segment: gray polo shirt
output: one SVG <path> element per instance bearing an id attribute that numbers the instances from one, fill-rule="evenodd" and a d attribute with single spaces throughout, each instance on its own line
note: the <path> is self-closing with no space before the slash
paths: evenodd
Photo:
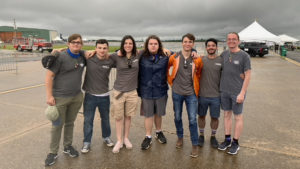
<path id="1" fill-rule="evenodd" d="M 117 55 L 117 53 L 114 53 L 110 55 L 110 58 L 114 61 L 116 65 L 117 73 L 116 79 L 114 85 L 114 89 L 118 91 L 125 92 L 131 91 L 137 89 L 138 81 L 139 61 L 141 54 L 140 54 L 136 56 L 131 56 L 131 59 L 127 59 L 127 57 L 126 56 L 122 57 Z M 131 69 L 129 66 L 127 65 L 131 65 Z"/>
<path id="2" fill-rule="evenodd" d="M 98 58 L 96 54 L 95 55 L 86 61 L 86 73 L 84 82 L 83 86 L 83 90 L 88 93 L 91 94 L 98 94 L 96 95 L 107 93 L 109 90 L 108 84 L 109 82 L 109 75 L 112 67 L 115 67 L 114 61 L 110 58 L 101 60 Z"/>
<path id="3" fill-rule="evenodd" d="M 216 58 L 212 59 L 211 59 L 206 56 L 202 57 L 203 65 L 200 82 L 200 96 L 205 97 L 219 97 L 220 95 L 220 83 L 223 60 L 222 57 L 218 56 Z"/>
<path id="4" fill-rule="evenodd" d="M 223 68 L 221 78 L 221 83 L 220 88 L 221 92 L 226 92 L 231 94 L 238 95 L 240 92 L 242 88 L 244 80 L 240 77 L 240 75 L 247 71 L 251 69 L 251 63 L 249 54 L 241 50 L 240 51 L 236 53 L 231 53 L 228 49 L 221 54 L 221 56 L 224 60 L 223 61 Z M 230 59 L 230 55 L 231 57 L 231 62 Z"/>
<path id="5" fill-rule="evenodd" d="M 178 53 L 179 57 L 179 63 L 178 70 L 176 74 L 176 76 L 173 82 L 172 89 L 176 94 L 187 96 L 189 95 L 193 95 L 194 93 L 193 87 L 192 70 L 192 65 L 193 61 L 191 57 L 185 60 L 185 59 L 181 52 Z M 184 68 L 184 65 L 186 65 L 186 68 Z"/>
<path id="6" fill-rule="evenodd" d="M 53 65 L 49 70 L 51 70 L 55 75 L 54 79 L 53 80 L 53 96 L 56 97 L 70 97 L 75 96 L 81 92 L 82 74 L 84 69 L 85 63 L 85 59 L 82 55 L 77 59 L 71 57 L 67 52 L 68 51 L 64 51 L 57 54 L 58 57 Z"/>

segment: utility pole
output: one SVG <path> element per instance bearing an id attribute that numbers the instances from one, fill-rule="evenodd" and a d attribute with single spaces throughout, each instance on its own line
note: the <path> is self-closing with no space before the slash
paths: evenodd
<path id="1" fill-rule="evenodd" d="M 13 19 L 14 23 L 14 29 L 15 35 L 14 33 L 14 38 L 17 38 L 17 28 L 15 19 Z"/>

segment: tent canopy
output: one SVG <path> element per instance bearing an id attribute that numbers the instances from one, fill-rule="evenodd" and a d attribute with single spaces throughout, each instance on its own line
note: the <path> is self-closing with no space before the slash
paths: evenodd
<path id="1" fill-rule="evenodd" d="M 61 38 L 57 36 L 57 37 L 52 40 L 54 41 L 62 41 L 62 39 Z"/>
<path id="2" fill-rule="evenodd" d="M 299 40 L 290 36 L 283 34 L 281 35 L 279 35 L 281 41 L 284 42 L 294 42 L 292 43 L 299 41 Z"/>
<path id="3" fill-rule="evenodd" d="M 265 42 L 269 41 L 271 42 L 280 43 L 280 38 L 267 30 L 263 27 L 256 21 L 253 22 L 253 23 L 244 29 L 240 32 L 239 33 L 240 39 L 241 41 L 252 42 Z"/>

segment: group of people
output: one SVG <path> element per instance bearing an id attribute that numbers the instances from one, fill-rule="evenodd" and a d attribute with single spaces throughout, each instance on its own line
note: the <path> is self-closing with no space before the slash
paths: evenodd
<path id="1" fill-rule="evenodd" d="M 178 52 L 172 52 L 163 48 L 161 40 L 156 35 L 152 35 L 147 38 L 143 50 L 138 50 L 134 38 L 129 35 L 123 37 L 119 51 L 109 55 L 109 43 L 104 38 L 96 41 L 95 52 L 85 52 L 81 50 L 83 45 L 82 38 L 79 34 L 73 34 L 68 39 L 68 49 L 58 53 L 54 64 L 48 68 L 46 75 L 46 85 L 47 105 L 56 107 L 59 113 L 58 120 L 52 121 L 50 151 L 45 161 L 46 167 L 54 164 L 57 156 L 62 129 L 64 127 L 63 152 L 75 158 L 80 154 L 72 146 L 74 122 L 83 101 L 84 127 L 84 135 L 82 153 L 89 153 L 91 145 L 95 112 L 97 107 L 100 113 L 103 142 L 108 146 L 113 147 L 112 152 L 117 154 L 123 146 L 130 150 L 133 146 L 129 139 L 131 119 L 136 113 L 139 97 L 141 98 L 141 108 L 140 114 L 144 117 L 145 137 L 141 144 L 141 149 L 146 150 L 150 148 L 152 143 L 152 135 L 153 123 L 155 127 L 155 138 L 163 144 L 168 142 L 162 130 L 162 118 L 166 113 L 166 107 L 168 96 L 168 83 L 172 88 L 172 97 L 177 138 L 176 148 L 183 148 L 183 128 L 182 115 L 183 103 L 185 101 L 189 124 L 190 136 L 192 144 L 191 157 L 198 157 L 198 148 L 204 145 L 204 138 L 205 118 L 209 108 L 211 119 L 211 133 L 210 142 L 213 147 L 223 151 L 229 148 L 228 154 L 237 154 L 239 147 L 238 141 L 243 127 L 243 118 L 242 111 L 247 89 L 250 79 L 251 69 L 250 58 L 247 53 L 239 49 L 239 37 L 237 33 L 233 32 L 227 35 L 227 43 L 229 50 L 225 51 L 219 56 L 217 55 L 218 41 L 210 37 L 205 43 L 207 56 L 200 56 L 194 51 L 195 37 L 191 34 L 185 34 L 182 38 L 182 50 Z M 115 67 L 117 72 L 112 93 L 112 116 L 115 120 L 117 141 L 114 143 L 111 138 L 110 117 L 110 94 L 108 86 L 110 69 Z M 225 140 L 219 144 L 215 136 L 219 124 L 220 106 L 224 111 Z M 233 141 L 231 136 L 232 120 L 232 114 L 234 114 L 235 121 Z M 87 67 L 82 88 L 85 92 L 84 97 L 81 89 L 83 68 Z"/>

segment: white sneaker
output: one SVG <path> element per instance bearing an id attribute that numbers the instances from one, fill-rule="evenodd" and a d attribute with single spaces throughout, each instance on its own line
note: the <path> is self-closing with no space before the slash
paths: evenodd
<path id="1" fill-rule="evenodd" d="M 82 153 L 88 153 L 90 150 L 90 143 L 85 142 L 83 145 L 82 149 L 81 150 Z"/>
<path id="2" fill-rule="evenodd" d="M 109 147 L 115 146 L 114 145 L 114 144 L 112 140 L 108 137 L 106 138 L 104 138 L 103 142 Z"/>

